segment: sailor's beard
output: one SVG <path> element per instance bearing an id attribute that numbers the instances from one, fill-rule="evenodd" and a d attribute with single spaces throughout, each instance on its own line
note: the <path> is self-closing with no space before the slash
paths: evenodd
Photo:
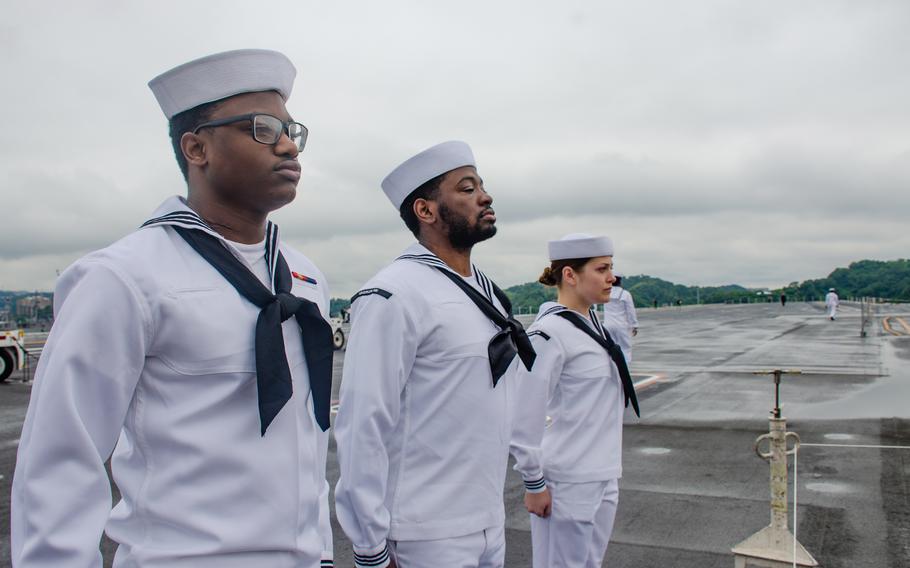
<path id="1" fill-rule="evenodd" d="M 440 218 L 445 222 L 449 230 L 448 235 L 449 241 L 453 248 L 461 250 L 471 249 L 476 244 L 492 237 L 496 234 L 498 228 L 494 225 L 481 226 L 479 222 L 472 227 L 467 218 L 459 216 L 456 214 L 444 204 L 440 204 L 439 211 Z"/>

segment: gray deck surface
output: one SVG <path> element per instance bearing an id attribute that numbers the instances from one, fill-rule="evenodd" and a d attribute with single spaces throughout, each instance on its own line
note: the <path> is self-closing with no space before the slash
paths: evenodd
<path id="1" fill-rule="evenodd" d="M 797 432 L 805 443 L 910 446 L 910 335 L 895 336 L 882 329 L 884 315 L 909 316 L 910 306 L 880 306 L 866 338 L 860 337 L 860 312 L 856 304 L 844 303 L 838 321 L 828 321 L 820 304 L 791 303 L 685 307 L 640 310 L 641 332 L 635 343 L 632 369 L 639 379 L 657 375 L 658 382 L 640 392 L 643 419 L 627 414 L 624 439 L 624 468 L 617 521 L 605 564 L 611 568 L 708 568 L 733 566 L 731 547 L 769 523 L 768 466 L 751 452 L 753 440 L 765 431 L 773 397 L 771 378 L 752 375 L 752 371 L 776 367 L 801 368 L 805 375 L 784 378 L 781 393 L 789 430 Z M 798 453 L 798 538 L 825 568 L 910 567 L 910 450 L 804 446 Z M 0 387 L 0 565 L 9 565 L 9 493 L 18 439 L 30 391 L 19 375 Z M 530 566 L 530 523 L 521 503 L 523 491 L 519 477 L 510 470 L 505 491 L 508 567 Z M 336 566 L 352 566 L 350 544 L 336 524 Z M 328 474 L 333 485 L 339 471 L 332 446 Z M 336 352 L 335 387 L 340 383 L 344 352 Z M 112 544 L 104 543 L 106 565 L 110 564 Z"/>

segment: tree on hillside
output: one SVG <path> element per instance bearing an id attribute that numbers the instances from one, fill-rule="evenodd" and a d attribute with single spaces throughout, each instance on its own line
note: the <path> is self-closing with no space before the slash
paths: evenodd
<path id="1" fill-rule="evenodd" d="M 855 297 L 874 297 L 897 300 L 910 300 L 910 260 L 899 259 L 892 261 L 863 260 L 852 263 L 846 268 L 837 268 L 825 278 L 804 281 L 796 289 L 798 294 L 806 299 L 821 300 L 829 289 L 835 287 L 842 298 Z"/>
<path id="2" fill-rule="evenodd" d="M 855 262 L 844 268 L 838 268 L 825 278 L 790 283 L 784 287 L 772 290 L 757 290 L 735 285 L 700 287 L 685 286 L 646 275 L 628 276 L 624 278 L 624 287 L 632 293 L 637 307 L 651 307 L 656 299 L 659 305 L 675 305 L 678 299 L 682 304 L 707 303 L 738 303 L 771 298 L 775 299 L 783 292 L 793 301 L 823 299 L 829 288 L 837 288 L 841 298 L 860 297 L 864 296 L 898 300 L 910 301 L 910 260 L 902 259 L 893 261 L 864 260 Z M 533 282 L 511 287 L 505 290 L 512 301 L 515 310 L 536 310 L 540 304 L 556 297 L 555 289 L 545 287 L 539 283 Z"/>

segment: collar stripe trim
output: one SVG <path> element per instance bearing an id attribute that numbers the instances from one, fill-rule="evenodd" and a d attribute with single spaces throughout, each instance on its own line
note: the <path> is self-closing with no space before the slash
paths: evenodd
<path id="1" fill-rule="evenodd" d="M 482 288 L 484 292 L 488 299 L 492 302 L 493 300 L 493 294 L 492 287 L 489 280 L 486 276 L 476 265 L 472 265 L 473 270 L 475 274 L 475 277 Z"/>
<path id="2" fill-rule="evenodd" d="M 218 233 L 197 214 L 189 210 L 177 210 L 145 221 L 139 228 L 166 225 L 174 225 L 190 229 L 201 229 L 224 241 L 223 236 Z M 266 230 L 266 248 L 265 252 L 271 285 L 274 292 L 278 255 L 278 245 L 279 233 L 277 225 L 269 221 Z"/>
<path id="3" fill-rule="evenodd" d="M 145 221 L 140 227 L 165 224 L 186 224 L 199 226 L 211 232 L 216 232 L 207 223 L 194 213 L 188 212 L 177 211 L 162 216 Z"/>
<path id="4" fill-rule="evenodd" d="M 538 320 L 546 316 L 568 309 L 561 305 L 556 305 L 546 310 L 546 311 L 539 315 Z"/>
<path id="5" fill-rule="evenodd" d="M 433 254 L 422 253 L 424 254 L 405 254 L 400 256 L 395 260 L 409 260 L 428 265 L 442 268 L 457 275 L 448 265 L 437 256 Z M 476 265 L 472 265 L 476 280 L 480 286 L 484 294 L 494 305 L 492 286 L 485 275 Z"/>
<path id="6" fill-rule="evenodd" d="M 593 323 L 595 329 L 602 337 L 606 337 L 604 329 L 601 323 L 593 306 L 589 310 L 589 315 L 590 319 Z"/>
<path id="7" fill-rule="evenodd" d="M 276 268 L 278 256 L 278 227 L 269 220 L 266 230 L 266 258 L 273 290 L 275 289 Z"/>
<path id="8" fill-rule="evenodd" d="M 396 260 L 411 260 L 445 268 L 451 270 L 443 261 L 434 255 L 420 254 L 421 255 L 410 254 L 406 254 L 398 257 Z"/>

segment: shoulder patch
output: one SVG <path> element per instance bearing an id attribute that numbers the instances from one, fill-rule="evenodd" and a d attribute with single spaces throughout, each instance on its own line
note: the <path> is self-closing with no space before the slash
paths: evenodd
<path id="1" fill-rule="evenodd" d="M 392 295 L 392 293 L 380 288 L 369 288 L 361 290 L 351 297 L 351 304 L 359 298 L 370 295 L 379 295 L 385 298 L 385 299 L 389 299 Z"/>
<path id="2" fill-rule="evenodd" d="M 544 340 L 549 341 L 551 337 L 546 333 L 540 330 L 534 330 L 527 333 L 529 337 L 537 335 L 538 336 L 542 337 Z"/>

